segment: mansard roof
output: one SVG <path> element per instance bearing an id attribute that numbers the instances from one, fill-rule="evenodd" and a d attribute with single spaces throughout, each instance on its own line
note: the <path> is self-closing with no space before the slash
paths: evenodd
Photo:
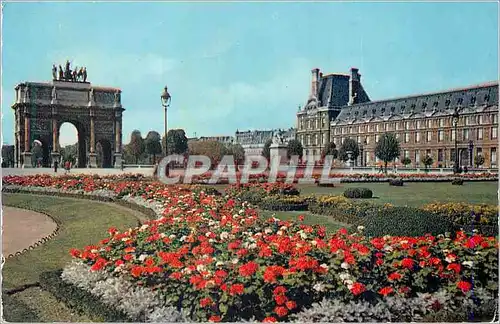
<path id="1" fill-rule="evenodd" d="M 392 120 L 396 118 L 405 119 L 425 118 L 426 117 L 451 115 L 457 109 L 463 114 L 481 112 L 487 110 L 498 110 L 498 82 L 494 81 L 478 85 L 432 93 L 414 95 L 403 97 L 377 101 L 368 102 L 342 107 L 340 112 L 333 124 L 349 124 L 355 122 L 366 122 L 374 118 L 378 120 Z"/>

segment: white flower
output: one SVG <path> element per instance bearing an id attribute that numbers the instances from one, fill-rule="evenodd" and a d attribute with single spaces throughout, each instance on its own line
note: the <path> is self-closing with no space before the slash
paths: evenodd
<path id="1" fill-rule="evenodd" d="M 314 285 L 313 288 L 315 290 L 319 292 L 325 291 L 324 290 L 324 285 L 320 283 L 318 283 Z"/>
<path id="2" fill-rule="evenodd" d="M 327 265 L 323 263 L 323 264 L 320 265 L 320 267 L 325 268 L 323 269 L 329 270 L 329 269 L 328 265 Z"/>
<path id="3" fill-rule="evenodd" d="M 138 259 L 138 260 L 142 262 L 143 261 L 147 258 L 147 255 L 145 254 L 141 254 Z"/>
<path id="4" fill-rule="evenodd" d="M 140 231 L 143 231 L 149 227 L 149 225 L 145 224 L 146 225 L 142 225 L 140 228 Z"/>
<path id="5" fill-rule="evenodd" d="M 346 280 L 345 283 L 349 289 L 351 289 L 353 285 L 353 281 L 349 280 Z"/>
<path id="6" fill-rule="evenodd" d="M 385 246 L 384 249 L 386 251 L 390 251 L 388 252 L 393 251 L 393 247 L 388 245 L 389 246 Z"/>
<path id="7" fill-rule="evenodd" d="M 345 262 L 344 261 L 341 265 L 341 268 L 345 269 L 349 269 L 349 264 Z"/>
<path id="8" fill-rule="evenodd" d="M 240 209 L 239 212 L 239 214 L 244 214 L 245 212 L 245 210 L 244 209 Z"/>
<path id="9" fill-rule="evenodd" d="M 250 250 L 255 249 L 257 248 L 257 244 L 253 243 L 249 245 L 248 248 L 248 249 L 252 249 Z"/>
<path id="10" fill-rule="evenodd" d="M 198 272 L 201 272 L 206 270 L 206 269 L 205 265 L 200 264 L 199 266 L 198 264 L 196 268 Z"/>
<path id="11" fill-rule="evenodd" d="M 236 264 L 240 261 L 238 260 L 240 259 L 236 258 L 231 261 L 233 264 Z"/>
<path id="12" fill-rule="evenodd" d="M 212 239 L 207 240 L 211 243 L 215 242 L 215 240 L 211 238 Z"/>
<path id="13" fill-rule="evenodd" d="M 343 282 L 350 278 L 350 274 L 346 273 L 341 273 L 339 276 L 339 277 Z"/>
<path id="14" fill-rule="evenodd" d="M 287 227 L 286 226 L 282 226 L 280 229 L 284 231 L 288 230 L 287 229 Z"/>
<path id="15" fill-rule="evenodd" d="M 229 233 L 227 232 L 222 232 L 220 235 L 220 239 L 223 240 L 227 239 L 229 237 Z"/>
<path id="16" fill-rule="evenodd" d="M 266 233 L 264 234 L 269 234 L 273 232 L 272 229 L 268 228 L 265 228 L 264 232 Z"/>
<path id="17" fill-rule="evenodd" d="M 362 232 L 365 228 L 365 227 L 361 225 L 357 227 L 358 232 Z"/>
<path id="18" fill-rule="evenodd" d="M 311 245 L 316 246 L 317 245 L 317 241 L 316 240 L 312 240 L 314 241 L 311 241 Z"/>
<path id="19" fill-rule="evenodd" d="M 282 234 L 283 236 L 283 233 L 280 229 L 276 234 L 281 236 Z"/>
<path id="20" fill-rule="evenodd" d="M 217 267 L 223 266 L 225 263 L 221 261 L 217 261 L 216 264 Z"/>
<path id="21" fill-rule="evenodd" d="M 466 261 L 462 262 L 462 265 L 464 265 L 470 268 L 474 267 L 473 266 L 473 261 Z"/>
<path id="22" fill-rule="evenodd" d="M 176 235 L 174 234 L 172 234 L 168 237 L 171 239 L 175 239 L 176 237 Z"/>
<path id="23" fill-rule="evenodd" d="M 182 236 L 180 239 L 180 240 L 182 243 L 185 239 L 186 241 L 187 236 Z"/>
<path id="24" fill-rule="evenodd" d="M 204 235 L 207 237 L 209 237 L 211 234 L 211 232 L 208 232 Z"/>
<path id="25" fill-rule="evenodd" d="M 300 237 L 303 239 L 307 239 L 307 234 L 303 232 L 301 234 L 300 232 Z"/>

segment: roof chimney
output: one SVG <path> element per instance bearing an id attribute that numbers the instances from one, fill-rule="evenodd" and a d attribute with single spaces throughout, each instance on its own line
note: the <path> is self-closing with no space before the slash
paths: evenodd
<path id="1" fill-rule="evenodd" d="M 321 71 L 317 68 L 313 68 L 311 72 L 312 72 L 311 92 L 310 96 L 312 97 L 316 97 L 317 98 L 318 85 L 319 81 L 319 71 Z"/>
<path id="2" fill-rule="evenodd" d="M 361 75 L 357 72 L 359 71 L 358 69 L 354 67 L 350 69 L 349 90 L 349 101 L 348 105 L 352 105 L 357 103 L 357 99 L 358 93 L 360 86 L 360 81 Z"/>

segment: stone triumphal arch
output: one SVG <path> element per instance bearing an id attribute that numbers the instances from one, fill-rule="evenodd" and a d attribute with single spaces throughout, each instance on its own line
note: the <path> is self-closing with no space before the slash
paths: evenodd
<path id="1" fill-rule="evenodd" d="M 39 163 L 46 167 L 52 166 L 55 161 L 61 162 L 61 148 L 59 144 L 60 128 L 62 123 L 68 122 L 74 125 L 78 133 L 77 167 L 120 167 L 122 159 L 122 114 L 125 109 L 121 106 L 121 90 L 116 88 L 96 87 L 85 81 L 54 75 L 54 81 L 45 83 L 27 82 L 18 84 L 15 88 L 15 102 L 12 107 L 15 113 L 15 152 L 16 166 L 31 167 Z M 42 147 L 36 147 L 38 156 L 43 154 L 35 162 L 33 149 L 37 145 Z M 98 149 L 101 154 L 98 159 Z"/>

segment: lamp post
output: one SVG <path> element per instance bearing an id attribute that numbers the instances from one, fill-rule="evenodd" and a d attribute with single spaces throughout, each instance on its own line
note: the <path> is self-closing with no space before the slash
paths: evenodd
<path id="1" fill-rule="evenodd" d="M 469 164 L 472 169 L 473 166 L 473 151 L 474 145 L 473 140 L 469 140 Z"/>
<path id="2" fill-rule="evenodd" d="M 360 142 L 358 142 L 358 145 L 360 153 L 360 165 L 361 167 L 365 166 L 363 164 L 363 155 L 364 151 L 363 151 L 364 149 L 363 144 Z M 366 142 L 365 143 L 366 145 Z"/>
<path id="3" fill-rule="evenodd" d="M 459 161 L 458 146 L 457 139 L 458 135 L 457 133 L 457 129 L 459 117 L 458 111 L 456 109 L 454 113 L 452 116 L 452 121 L 454 128 L 455 138 L 454 142 L 455 148 L 455 162 L 453 170 L 454 173 L 458 173 L 459 171 L 459 165 L 458 167 Z"/>
<path id="4" fill-rule="evenodd" d="M 164 109 L 164 128 L 165 148 L 165 152 L 166 156 L 168 155 L 168 151 L 167 130 L 167 110 L 170 104 L 171 100 L 171 95 L 169 94 L 167 86 L 165 86 L 164 90 L 161 95 L 161 99 L 162 105 Z M 168 177 L 169 173 L 169 167 L 167 164 L 166 169 L 166 174 Z"/>

